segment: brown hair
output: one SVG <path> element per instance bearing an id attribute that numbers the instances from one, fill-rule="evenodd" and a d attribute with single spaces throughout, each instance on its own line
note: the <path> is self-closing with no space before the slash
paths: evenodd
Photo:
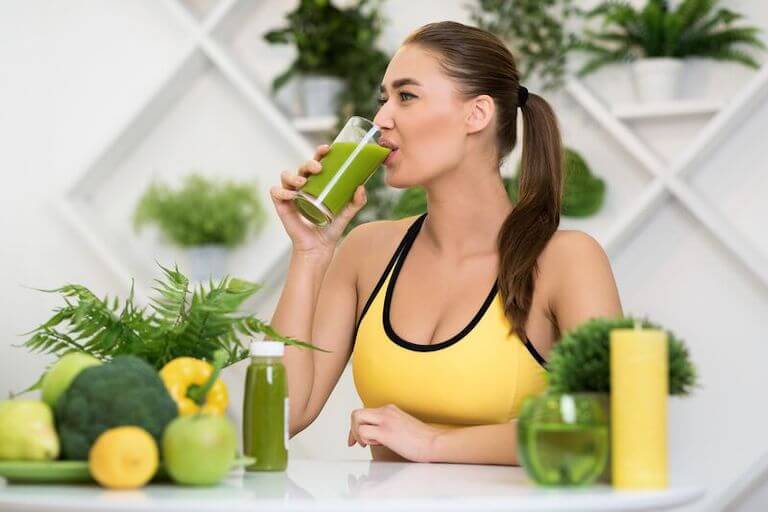
<path id="1" fill-rule="evenodd" d="M 531 307 L 538 257 L 559 226 L 562 188 L 562 158 L 561 139 L 557 119 L 549 104 L 540 96 L 530 93 L 521 110 L 523 117 L 523 143 L 518 202 L 504 222 L 498 235 L 499 265 L 498 283 L 507 316 L 515 333 L 525 341 L 525 324 Z M 414 44 L 435 53 L 444 72 L 458 83 L 459 92 L 468 98 L 486 94 L 493 98 L 497 113 L 497 144 L 500 166 L 503 159 L 516 146 L 518 95 L 520 86 L 518 70 L 513 55 L 498 37 L 487 31 L 455 22 L 429 23 L 418 29 L 406 38 L 404 44 Z"/>

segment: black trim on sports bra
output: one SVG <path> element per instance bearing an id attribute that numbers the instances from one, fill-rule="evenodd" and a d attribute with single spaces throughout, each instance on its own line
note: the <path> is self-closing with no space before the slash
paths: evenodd
<path id="1" fill-rule="evenodd" d="M 547 362 L 544 358 L 526 336 L 524 343 L 525 347 L 531 355 L 544 369 L 548 371 L 547 365 L 546 367 Z"/>
<path id="2" fill-rule="evenodd" d="M 417 230 L 417 225 L 420 226 L 420 222 L 426 214 L 424 215 L 412 223 L 395 251 L 366 302 L 358 320 L 356 325 L 352 342 L 352 347 L 353 349 L 356 340 L 359 327 L 364 317 L 384 283 L 392 268 L 395 264 L 399 255 L 411 236 L 412 231 Z"/>
<path id="3" fill-rule="evenodd" d="M 398 257 L 395 267 L 387 287 L 383 311 L 383 323 L 386 334 L 393 342 L 406 349 L 422 352 L 429 352 L 444 349 L 456 343 L 465 337 L 476 326 L 492 303 L 498 291 L 497 282 L 495 281 L 488 295 L 480 308 L 468 325 L 457 334 L 449 339 L 438 343 L 426 344 L 412 343 L 400 337 L 394 330 L 390 321 L 390 312 L 393 293 L 395 284 L 407 256 L 426 217 L 426 212 L 416 222 L 413 230 L 409 232 L 406 243 Z"/>
<path id="4" fill-rule="evenodd" d="M 403 339 L 396 334 L 390 322 L 390 311 L 394 285 L 407 255 L 427 215 L 425 212 L 410 226 L 393 254 L 366 302 L 356 325 L 352 342 L 352 350 L 354 348 L 360 324 L 368 311 L 394 266 L 395 268 L 386 291 L 383 315 L 383 322 L 386 333 L 391 341 L 407 349 L 420 352 L 429 352 L 439 350 L 454 344 L 464 338 L 477 324 L 490 306 L 498 291 L 498 282 L 494 282 L 492 289 L 477 313 L 466 327 L 459 333 L 448 340 L 433 344 L 416 344 Z M 526 336 L 524 345 L 533 358 L 547 371 L 546 361 Z"/>

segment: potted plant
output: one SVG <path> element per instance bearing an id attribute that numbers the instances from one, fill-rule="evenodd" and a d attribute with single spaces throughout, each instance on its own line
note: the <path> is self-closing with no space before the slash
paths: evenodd
<path id="1" fill-rule="evenodd" d="M 340 109 L 351 102 L 356 107 L 362 98 L 372 104 L 378 89 L 378 84 L 388 61 L 386 54 L 376 48 L 375 43 L 380 33 L 382 20 L 379 11 L 380 0 L 360 0 L 352 5 L 340 7 L 330 0 L 301 0 L 296 8 L 287 15 L 287 25 L 267 32 L 263 37 L 271 44 L 294 44 L 297 51 L 297 57 L 289 68 L 275 78 L 272 85 L 275 92 L 295 76 L 299 78 L 300 103 L 303 107 L 302 116 L 325 116 L 336 115 Z M 339 122 L 353 114 L 365 117 L 371 113 L 355 109 Z"/>
<path id="2" fill-rule="evenodd" d="M 477 0 L 477 2 L 469 5 L 471 20 L 479 27 L 494 33 L 508 44 L 518 61 L 522 81 L 528 81 L 535 77 L 540 83 L 539 87 L 545 91 L 562 87 L 566 72 L 567 56 L 578 40 L 576 34 L 570 29 L 571 21 L 579 11 L 573 4 L 573 0 Z"/>
<path id="3" fill-rule="evenodd" d="M 628 317 L 616 318 L 594 318 L 564 334 L 552 350 L 547 365 L 548 390 L 545 394 L 530 398 L 524 403 L 519 417 L 520 427 L 519 439 L 521 451 L 541 462 L 538 468 L 546 479 L 546 468 L 559 467 L 568 469 L 550 474 L 551 479 L 570 478 L 572 483 L 583 484 L 598 477 L 607 482 L 610 474 L 608 460 L 609 435 L 610 349 L 611 330 L 635 328 L 662 329 L 650 320 Z M 687 396 L 696 385 L 696 372 L 684 343 L 667 329 L 668 346 L 669 395 Z M 548 442 L 547 438 L 553 442 L 568 442 L 568 449 L 563 451 L 563 457 L 582 448 L 581 442 L 585 443 L 580 465 L 571 467 L 570 462 L 559 458 L 561 454 L 549 452 L 547 446 L 535 446 L 536 442 Z M 533 436 L 540 423 L 558 434 L 549 438 Z M 560 423 L 576 425 L 578 429 L 557 429 Z M 565 422 L 561 415 L 569 415 L 577 421 Z M 565 434 L 571 435 L 564 441 Z"/>
<path id="4" fill-rule="evenodd" d="M 258 233 L 264 226 L 266 215 L 256 187 L 252 185 L 209 179 L 197 173 L 186 176 L 181 187 L 176 191 L 162 183 L 153 183 L 140 199 L 134 214 L 134 228 L 138 233 L 146 224 L 156 224 L 165 239 L 186 250 L 193 280 L 200 281 L 210 278 L 220 278 L 226 271 L 226 263 L 229 250 L 241 244 L 249 233 Z"/>
<path id="5" fill-rule="evenodd" d="M 581 76 L 591 73 L 608 63 L 631 62 L 637 98 L 642 101 L 665 101 L 675 98 L 684 57 L 699 57 L 736 62 L 754 68 L 759 67 L 758 62 L 744 50 L 749 47 L 764 49 L 766 45 L 757 37 L 760 28 L 733 25 L 744 16 L 725 8 L 715 9 L 719 0 L 684 0 L 673 10 L 667 0 L 648 0 L 642 9 L 636 9 L 628 2 L 604 1 L 586 13 L 586 18 L 602 18 L 602 30 L 595 31 L 587 29 L 578 48 L 592 55 L 579 71 Z"/>
<path id="6" fill-rule="evenodd" d="M 554 346 L 547 364 L 548 372 L 548 391 L 559 393 L 588 392 L 606 393 L 610 392 L 610 331 L 614 329 L 624 329 L 633 328 L 639 324 L 642 328 L 661 329 L 658 325 L 646 319 L 639 319 L 628 316 L 619 318 L 599 318 L 590 320 L 563 335 L 559 342 Z M 696 372 L 684 343 L 667 329 L 669 342 L 669 391 L 671 395 L 688 395 L 696 385 Z"/>

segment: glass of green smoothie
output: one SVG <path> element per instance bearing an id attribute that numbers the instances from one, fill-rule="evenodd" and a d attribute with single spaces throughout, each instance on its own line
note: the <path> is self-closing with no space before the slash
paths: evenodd
<path id="1" fill-rule="evenodd" d="M 329 151 L 321 160 L 322 169 L 319 173 L 309 176 L 303 187 L 298 191 L 294 201 L 301 214 L 312 223 L 321 226 L 329 224 L 353 198 L 355 190 L 366 182 L 387 157 L 391 150 L 378 144 L 381 133 L 379 128 L 365 118 L 353 116 L 346 123 L 331 145 Z"/>

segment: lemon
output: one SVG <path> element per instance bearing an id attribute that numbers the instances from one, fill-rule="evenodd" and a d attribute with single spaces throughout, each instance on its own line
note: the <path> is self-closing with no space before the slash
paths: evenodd
<path id="1" fill-rule="evenodd" d="M 113 489 L 134 489 L 145 485 L 154 475 L 158 467 L 158 450 L 155 440 L 146 430 L 135 426 L 121 426 L 104 431 L 96 440 L 89 452 L 89 469 L 92 476 L 102 486 Z"/>

